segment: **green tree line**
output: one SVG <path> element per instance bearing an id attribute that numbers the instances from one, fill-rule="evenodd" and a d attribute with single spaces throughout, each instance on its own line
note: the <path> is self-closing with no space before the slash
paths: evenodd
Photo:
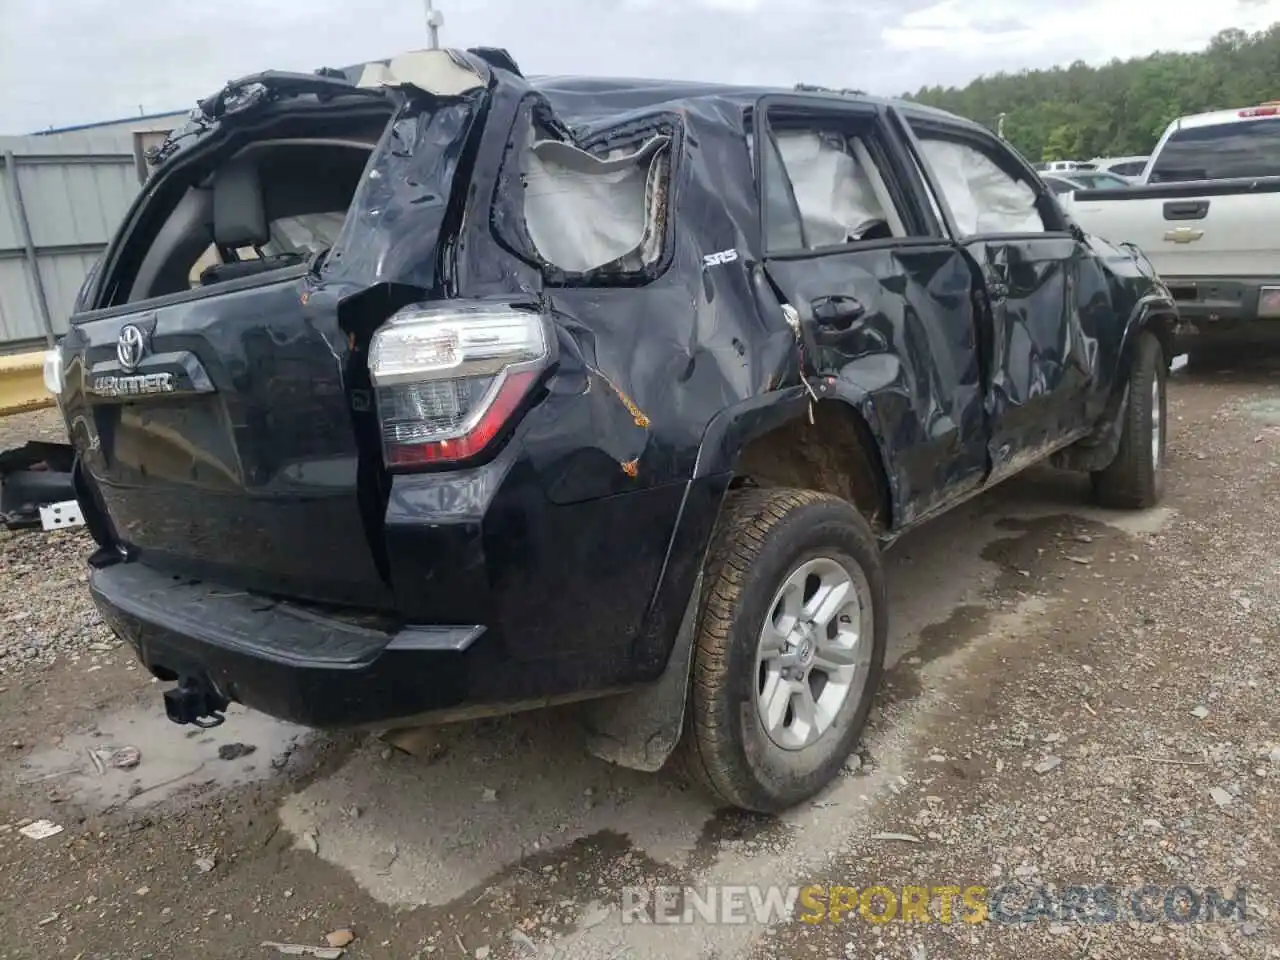
<path id="1" fill-rule="evenodd" d="M 1280 27 L 1279 23 L 1254 34 L 1231 28 L 1216 35 L 1204 51 L 1193 53 L 1160 52 L 1126 61 L 1115 60 L 1095 69 L 1078 60 L 1066 67 L 981 77 L 962 88 L 929 86 L 905 97 L 973 119 L 995 130 L 1004 113 L 1004 137 L 1031 160 L 1089 159 L 1098 156 L 1148 155 L 1168 123 L 1181 115 L 1280 100 Z"/>

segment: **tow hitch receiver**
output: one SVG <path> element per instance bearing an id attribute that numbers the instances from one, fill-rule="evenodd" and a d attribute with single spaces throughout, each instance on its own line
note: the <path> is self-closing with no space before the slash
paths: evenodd
<path id="1" fill-rule="evenodd" d="M 179 725 L 189 724 L 202 728 L 211 728 L 222 724 L 226 718 L 223 714 L 229 704 L 228 700 L 217 693 L 208 682 L 189 677 L 182 677 L 176 687 L 165 691 L 163 695 L 168 719 Z"/>

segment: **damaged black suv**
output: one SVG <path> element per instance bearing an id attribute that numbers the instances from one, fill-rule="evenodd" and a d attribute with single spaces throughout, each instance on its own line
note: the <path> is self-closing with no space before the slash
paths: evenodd
<path id="1" fill-rule="evenodd" d="M 427 51 L 347 70 L 249 76 L 203 102 L 153 157 L 154 171 L 82 293 L 61 349 L 61 405 L 76 452 L 76 495 L 96 543 L 90 589 L 106 620 L 168 689 L 165 708 L 177 723 L 218 724 L 231 701 L 313 727 L 396 727 L 578 701 L 593 752 L 629 767 L 656 771 L 678 747 L 689 769 L 725 802 L 759 811 L 783 810 L 822 789 L 855 747 L 880 678 L 888 628 L 881 551 L 903 532 L 1039 460 L 1091 473 L 1097 498 L 1119 508 L 1145 508 L 1160 497 L 1165 447 L 1165 381 L 1177 309 L 1141 253 L 1086 235 L 1065 216 L 1029 165 L 983 127 L 931 109 L 849 94 L 610 79 L 526 79 L 504 51 Z"/>

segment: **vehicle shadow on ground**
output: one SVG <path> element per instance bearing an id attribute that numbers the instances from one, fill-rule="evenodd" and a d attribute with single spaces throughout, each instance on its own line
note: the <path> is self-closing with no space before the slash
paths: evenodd
<path id="1" fill-rule="evenodd" d="M 280 818 L 299 846 L 346 870 L 376 899 L 395 906 L 443 905 L 525 858 L 567 848 L 586 837 L 625 835 L 650 861 L 684 867 L 703 859 L 698 852 L 725 812 L 670 768 L 652 776 L 612 767 L 587 755 L 573 708 L 437 727 L 413 755 L 402 754 L 373 739 L 360 746 L 342 768 L 284 801 Z M 891 628 L 887 664 L 891 668 L 918 645 L 923 631 L 945 625 L 955 610 L 981 604 L 1000 573 L 1000 565 L 983 556 L 993 542 L 1039 535 L 1036 530 L 1007 526 L 1012 518 L 1038 518 L 1082 511 L 1088 482 L 1078 476 L 1045 469 L 1029 471 L 903 538 L 887 556 Z M 832 789 L 859 792 L 864 789 L 845 779 Z M 793 824 L 806 816 L 803 809 L 783 820 Z"/>

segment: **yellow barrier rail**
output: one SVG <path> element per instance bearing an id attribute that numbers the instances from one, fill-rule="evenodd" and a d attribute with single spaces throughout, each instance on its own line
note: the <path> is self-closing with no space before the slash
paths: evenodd
<path id="1" fill-rule="evenodd" d="M 55 400 L 44 385 L 43 374 L 44 351 L 34 352 L 0 357 L 0 417 L 38 409 L 54 405 Z"/>

